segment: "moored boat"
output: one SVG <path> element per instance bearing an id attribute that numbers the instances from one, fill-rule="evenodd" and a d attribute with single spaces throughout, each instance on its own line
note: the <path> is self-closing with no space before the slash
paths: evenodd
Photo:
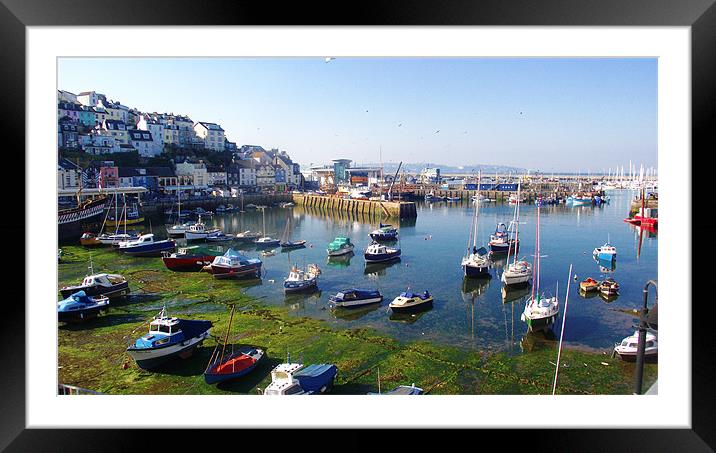
<path id="1" fill-rule="evenodd" d="M 383 297 L 379 290 L 363 290 L 354 288 L 350 288 L 341 291 L 334 295 L 330 296 L 329 301 L 331 304 L 337 307 L 355 307 L 382 302 Z"/>
<path id="2" fill-rule="evenodd" d="M 509 238 L 509 233 L 505 224 L 503 223 L 499 223 L 496 228 L 495 232 L 490 236 L 490 240 L 488 244 L 492 253 L 507 253 L 512 249 L 516 254 L 519 250 L 519 244 L 518 239 Z"/>
<path id="3" fill-rule="evenodd" d="M 80 238 L 80 244 L 84 246 L 100 246 L 104 244 L 98 239 L 96 235 L 90 232 L 84 232 Z"/>
<path id="4" fill-rule="evenodd" d="M 599 282 L 590 277 L 580 282 L 580 283 L 579 287 L 581 291 L 587 292 L 596 291 L 599 287 Z"/>
<path id="5" fill-rule="evenodd" d="M 168 269 L 174 271 L 201 271 L 204 266 L 211 264 L 215 257 L 222 255 L 221 251 L 199 246 L 181 247 L 174 253 L 165 252 L 162 258 L 163 262 Z"/>
<path id="6" fill-rule="evenodd" d="M 189 357 L 194 351 L 209 336 L 212 325 L 211 321 L 182 319 L 167 316 L 165 307 L 150 323 L 149 332 L 138 339 L 125 350 L 141 369 L 152 369 L 178 357 L 184 359 Z"/>
<path id="7" fill-rule="evenodd" d="M 260 259 L 252 259 L 230 248 L 221 256 L 216 256 L 209 266 L 205 266 L 204 269 L 211 273 L 216 278 L 231 278 L 249 276 L 260 276 L 262 263 Z"/>
<path id="8" fill-rule="evenodd" d="M 201 221 L 201 215 L 200 215 L 197 222 L 189 227 L 185 232 L 185 238 L 187 241 L 202 240 L 206 240 L 209 235 L 215 235 L 221 232 L 221 230 L 216 228 L 212 229 L 207 229 L 205 224 Z"/>
<path id="9" fill-rule="evenodd" d="M 397 228 L 393 227 L 392 225 L 388 224 L 379 223 L 379 229 L 373 230 L 370 234 L 371 239 L 375 241 L 392 241 L 396 240 L 398 236 L 398 232 Z"/>
<path id="10" fill-rule="evenodd" d="M 389 304 L 389 308 L 398 313 L 403 312 L 419 311 L 420 310 L 432 307 L 433 301 L 433 297 L 427 290 L 421 294 L 417 294 L 409 291 L 403 292 L 398 296 Z"/>
<path id="11" fill-rule="evenodd" d="M 99 314 L 99 312 L 108 308 L 110 302 L 108 297 L 102 295 L 94 297 L 90 297 L 83 291 L 77 291 L 57 304 L 58 317 L 58 321 L 63 322 L 79 322 L 94 318 Z"/>
<path id="12" fill-rule="evenodd" d="M 204 379 L 207 384 L 215 384 L 237 378 L 247 374 L 255 368 L 260 359 L 265 355 L 262 349 L 250 347 L 234 352 L 232 344 L 231 351 L 227 353 L 227 345 L 236 306 L 232 303 L 229 323 L 223 343 L 217 343 L 207 366 L 204 372 Z"/>
<path id="13" fill-rule="evenodd" d="M 217 243 L 224 242 L 229 242 L 233 241 L 235 237 L 232 235 L 227 235 L 221 231 L 217 231 L 212 233 L 211 233 L 206 237 L 206 241 L 209 242 Z"/>
<path id="14" fill-rule="evenodd" d="M 622 360 L 632 362 L 636 360 L 638 349 L 639 332 L 635 330 L 634 334 L 623 339 L 621 343 L 615 344 L 614 351 Z M 645 361 L 649 361 L 652 362 L 658 360 L 658 337 L 654 334 L 647 331 L 646 333 L 644 355 Z"/>
<path id="15" fill-rule="evenodd" d="M 307 395 L 324 393 L 330 391 L 334 385 L 334 381 L 338 371 L 336 366 L 332 364 L 316 364 L 305 366 L 299 363 L 290 363 L 290 357 L 288 362 L 280 364 L 271 371 L 272 382 L 264 389 L 264 395 L 297 395 L 302 394 Z"/>
<path id="16" fill-rule="evenodd" d="M 312 290 L 317 287 L 317 282 L 320 271 L 316 265 L 310 265 L 306 271 L 293 266 L 290 271 L 288 276 L 284 281 L 284 291 L 288 293 Z"/>
<path id="17" fill-rule="evenodd" d="M 401 249 L 397 247 L 389 247 L 383 244 L 376 242 L 369 245 L 364 254 L 364 256 L 366 263 L 377 263 L 390 261 L 399 258 L 401 255 Z"/>
<path id="18" fill-rule="evenodd" d="M 598 288 L 600 293 L 606 296 L 613 296 L 618 294 L 619 288 L 619 284 L 612 278 L 607 278 L 599 284 Z"/>
<path id="19" fill-rule="evenodd" d="M 256 232 L 252 232 L 249 230 L 239 233 L 237 233 L 236 236 L 237 241 L 242 242 L 252 242 L 257 239 L 261 237 L 261 233 Z"/>
<path id="20" fill-rule="evenodd" d="M 478 225 L 480 202 L 475 203 L 475 210 L 471 220 L 466 255 L 462 258 L 461 265 L 463 269 L 464 276 L 471 277 L 489 277 L 489 262 L 487 254 L 487 250 L 483 247 L 477 248 Z M 478 181 L 477 186 L 478 190 L 476 195 L 479 200 L 480 192 L 481 171 L 478 175 Z"/>
<path id="21" fill-rule="evenodd" d="M 350 253 L 354 250 L 354 245 L 351 243 L 350 238 L 344 237 L 337 237 L 327 246 L 327 252 L 329 256 L 338 256 Z"/>
<path id="22" fill-rule="evenodd" d="M 117 247 L 123 243 L 136 240 L 140 237 L 136 232 L 130 232 L 128 233 L 102 234 L 96 238 L 105 245 L 110 245 L 114 247 Z"/>
<path id="23" fill-rule="evenodd" d="M 154 234 L 143 234 L 136 240 L 119 243 L 119 251 L 134 256 L 161 256 L 164 251 L 174 250 L 176 247 L 176 241 L 169 239 L 154 241 Z"/>
<path id="24" fill-rule="evenodd" d="M 129 286 L 127 281 L 122 275 L 102 273 L 87 275 L 79 285 L 65 286 L 60 289 L 60 293 L 64 299 L 77 292 L 82 291 L 88 296 L 92 297 L 97 296 L 105 296 L 111 298 L 124 296 L 130 292 Z"/>
<path id="25" fill-rule="evenodd" d="M 607 242 L 603 246 L 595 248 L 593 252 L 593 258 L 604 261 L 610 261 L 616 259 L 617 251 L 615 247 Z"/>

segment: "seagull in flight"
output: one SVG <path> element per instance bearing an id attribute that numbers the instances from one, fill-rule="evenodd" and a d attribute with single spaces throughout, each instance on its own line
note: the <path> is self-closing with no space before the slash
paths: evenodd
<path id="1" fill-rule="evenodd" d="M 436 130 L 435 133 L 436 134 L 440 132 L 440 130 Z"/>
<path id="2" fill-rule="evenodd" d="M 335 57 L 326 57 L 325 59 L 325 63 L 329 63 L 330 61 L 335 60 Z"/>
<path id="3" fill-rule="evenodd" d="M 398 127 L 401 127 L 402 125 L 402 123 L 400 123 L 399 122 Z"/>

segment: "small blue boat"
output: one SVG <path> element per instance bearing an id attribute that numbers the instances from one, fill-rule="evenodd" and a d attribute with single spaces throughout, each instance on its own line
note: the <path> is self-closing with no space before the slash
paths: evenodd
<path id="1" fill-rule="evenodd" d="M 339 292 L 335 295 L 330 296 L 329 301 L 337 307 L 353 307 L 382 302 L 383 297 L 379 290 L 363 290 L 351 288 Z"/>
<path id="2" fill-rule="evenodd" d="M 387 247 L 385 245 L 374 242 L 365 250 L 364 256 L 366 263 L 376 263 L 390 261 L 399 258 L 401 254 L 400 248 Z"/>
<path id="3" fill-rule="evenodd" d="M 610 262 L 615 259 L 617 254 L 616 247 L 613 246 L 608 242 L 603 245 L 603 246 L 595 248 L 593 252 L 593 257 L 599 261 L 606 261 Z"/>
<path id="4" fill-rule="evenodd" d="M 79 322 L 96 317 L 99 312 L 108 308 L 110 302 L 108 297 L 104 296 L 91 297 L 86 295 L 85 291 L 78 291 L 58 303 L 58 320 L 61 322 Z"/>
<path id="5" fill-rule="evenodd" d="M 120 243 L 118 250 L 132 256 L 162 256 L 162 252 L 175 250 L 176 246 L 176 242 L 171 239 L 156 241 L 155 242 L 153 234 L 145 234 L 140 236 L 137 240 L 133 240 Z"/>
<path id="6" fill-rule="evenodd" d="M 375 241 L 381 241 L 379 240 L 388 241 L 393 241 L 397 239 L 398 235 L 398 229 L 389 224 L 379 223 L 379 229 L 374 230 L 370 233 L 370 237 Z"/>
<path id="7" fill-rule="evenodd" d="M 153 369 L 177 357 L 184 359 L 189 357 L 198 346 L 209 336 L 212 325 L 211 321 L 179 319 L 175 317 L 167 317 L 165 308 L 151 321 L 148 333 L 135 341 L 126 351 L 135 361 L 141 369 Z"/>

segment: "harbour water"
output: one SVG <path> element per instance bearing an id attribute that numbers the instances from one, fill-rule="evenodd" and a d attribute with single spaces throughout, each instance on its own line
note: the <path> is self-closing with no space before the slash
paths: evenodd
<path id="1" fill-rule="evenodd" d="M 300 207 L 266 209 L 266 230 L 271 237 L 280 237 L 289 215 L 293 217 L 291 240 L 307 239 L 307 248 L 282 253 L 278 247 L 274 256 L 261 256 L 252 244 L 237 247 L 251 257 L 260 257 L 264 263 L 262 279 L 238 281 L 234 284 L 263 303 L 284 306 L 296 315 L 323 319 L 337 327 L 371 327 L 404 341 L 423 340 L 477 350 L 522 352 L 546 339 L 543 334 L 526 334 L 526 324 L 519 318 L 532 289 L 512 290 L 503 295 L 501 275 L 507 258 L 493 260 L 490 279 L 463 279 L 460 262 L 465 253 L 474 203 L 464 202 L 418 203 L 418 218 L 399 224 L 399 245 L 402 250 L 402 258 L 394 263 L 366 265 L 362 254 L 371 241 L 369 233 L 378 226 L 340 213 L 317 211 Z M 609 351 L 613 344 L 632 333 L 635 316 L 627 312 L 642 305 L 642 287 L 648 279 L 657 279 L 657 236 L 623 222 L 635 193 L 628 191 L 611 191 L 611 203 L 600 206 L 545 205 L 541 209 L 541 287 L 546 296 L 559 292 L 561 312 L 554 329 L 555 335 L 559 332 L 570 263 L 578 279 L 571 282 L 568 318 L 565 330 L 565 344 Z M 349 287 L 379 289 L 386 298 L 382 304 L 357 309 L 331 308 L 328 303 L 329 296 Z M 311 263 L 317 263 L 322 270 L 317 292 L 285 295 L 282 284 L 292 264 L 301 267 Z M 485 247 L 498 222 L 509 224 L 515 208 L 508 204 L 482 203 L 479 216 L 478 244 Z M 435 299 L 432 310 L 417 314 L 392 314 L 387 304 L 405 289 L 417 292 L 430 291 Z M 231 233 L 262 230 L 262 211 L 250 211 L 217 216 L 204 221 Z M 536 205 L 522 205 L 520 211 L 520 257 L 532 262 L 535 246 Z M 588 277 L 601 280 L 612 276 L 620 285 L 619 296 L 609 302 L 597 294 L 585 299 L 579 294 L 578 283 Z M 348 236 L 356 246 L 354 256 L 328 259 L 325 246 L 336 236 Z M 602 268 L 592 257 L 592 250 L 609 240 L 618 250 L 615 269 Z"/>

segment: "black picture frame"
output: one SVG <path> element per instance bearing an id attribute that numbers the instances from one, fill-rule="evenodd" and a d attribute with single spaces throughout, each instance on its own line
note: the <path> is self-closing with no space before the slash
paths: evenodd
<path id="1" fill-rule="evenodd" d="M 709 142 L 711 117 L 716 109 L 716 8 L 713 0 L 664 1 L 642 0 L 541 0 L 537 1 L 509 0 L 435 2 L 422 0 L 400 0 L 343 4 L 324 2 L 292 2 L 278 6 L 271 2 L 224 0 L 205 3 L 186 0 L 138 1 L 75 0 L 71 1 L 27 0 L 0 0 L 0 38 L 3 67 L 0 71 L 5 109 L 1 109 L 3 130 L 16 138 L 14 161 L 5 161 L 25 168 L 25 106 L 25 29 L 29 26 L 123 25 L 150 26 L 178 25 L 382 25 L 601 26 L 691 26 L 692 100 L 692 150 L 702 149 Z M 539 432 L 539 447 L 553 451 L 712 451 L 716 443 L 716 417 L 710 403 L 716 400 L 712 378 L 714 356 L 709 350 L 709 299 L 704 299 L 702 304 L 692 304 L 686 292 L 683 300 L 663 302 L 692 305 L 692 429 L 668 430 L 622 430 L 586 429 Z M 40 451 L 131 450 L 151 447 L 155 430 L 25 430 L 25 310 L 21 303 L 3 305 L 0 345 L 3 368 L 0 374 L 0 447 L 13 451 Z M 502 445 L 508 435 L 524 437 L 512 445 L 518 448 L 530 448 L 523 443 L 536 434 L 529 429 L 514 433 L 486 432 L 479 434 L 479 446 L 490 445 L 488 437 Z M 3 237 L 24 235 L 24 215 L 1 221 Z M 370 448 L 374 441 L 354 432 L 346 433 L 334 431 L 345 445 Z M 177 430 L 171 433 L 171 446 L 178 446 L 196 434 L 189 430 Z M 423 436 L 401 436 L 402 448 L 409 448 Z M 639 401 L 635 400 L 633 414 L 614 414 L 614 421 L 639 415 Z M 31 173 L 18 171 L 14 176 L 18 187 L 24 187 L 23 175 Z M 9 292 L 16 300 L 23 296 L 22 290 Z M 25 269 L 18 262 L 12 268 Z M 7 275 L 17 278 L 17 271 Z"/>

